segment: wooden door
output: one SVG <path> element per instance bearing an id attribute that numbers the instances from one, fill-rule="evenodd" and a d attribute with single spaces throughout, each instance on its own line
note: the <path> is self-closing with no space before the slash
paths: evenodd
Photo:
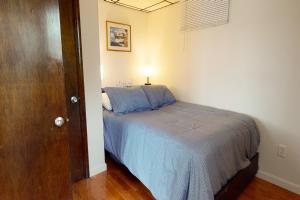
<path id="1" fill-rule="evenodd" d="M 66 44 L 75 37 L 61 34 L 60 24 L 66 17 L 72 17 L 64 14 L 60 7 L 68 5 L 69 0 L 0 0 L 0 129 L 0 200 L 63 200 L 72 199 L 70 175 L 70 159 L 68 129 L 67 122 L 61 128 L 55 125 L 54 120 L 60 116 L 67 120 L 66 98 L 64 79 L 64 70 L 62 48 L 67 49 Z"/>
<path id="2" fill-rule="evenodd" d="M 89 177 L 88 155 L 85 110 L 84 85 L 83 76 L 83 72 L 81 56 L 80 22 L 79 9 L 79 0 L 73 0 L 70 2 L 61 4 L 61 8 L 66 16 L 68 17 L 61 19 L 63 36 L 63 50 L 64 58 L 65 80 L 67 103 L 67 108 L 69 119 L 70 145 L 71 167 L 71 175 L 73 182 Z M 71 36 L 74 39 L 70 39 Z M 64 0 L 65 2 L 69 0 Z"/>

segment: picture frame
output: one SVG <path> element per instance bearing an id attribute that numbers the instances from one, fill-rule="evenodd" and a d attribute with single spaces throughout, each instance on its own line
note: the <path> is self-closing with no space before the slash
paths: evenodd
<path id="1" fill-rule="evenodd" d="M 131 25 L 121 23 L 117 22 L 107 21 L 106 22 L 107 50 L 110 51 L 116 51 L 127 52 L 131 52 Z"/>

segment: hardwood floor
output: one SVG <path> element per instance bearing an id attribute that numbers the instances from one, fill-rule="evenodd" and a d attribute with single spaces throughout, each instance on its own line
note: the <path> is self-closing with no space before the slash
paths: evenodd
<path id="1" fill-rule="evenodd" d="M 148 189 L 137 179 L 132 175 L 123 167 L 117 164 L 113 160 L 109 159 L 107 161 L 108 168 L 107 172 L 104 172 L 96 176 L 89 179 L 83 180 L 78 182 L 73 185 L 73 200 L 145 200 L 152 200 L 154 199 Z M 255 178 L 249 185 L 246 189 L 240 196 L 238 200 L 300 200 L 300 196 L 278 187 L 272 184 L 258 178 Z"/>

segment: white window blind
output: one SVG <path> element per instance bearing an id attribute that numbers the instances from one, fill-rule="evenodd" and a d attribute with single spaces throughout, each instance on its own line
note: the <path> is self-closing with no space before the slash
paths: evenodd
<path id="1" fill-rule="evenodd" d="M 222 25 L 223 24 L 227 24 L 229 21 L 229 10 L 230 0 L 188 0 L 183 2 L 183 14 L 182 21 L 181 30 L 187 30 L 185 31 L 193 30 L 202 29 L 214 26 Z"/>

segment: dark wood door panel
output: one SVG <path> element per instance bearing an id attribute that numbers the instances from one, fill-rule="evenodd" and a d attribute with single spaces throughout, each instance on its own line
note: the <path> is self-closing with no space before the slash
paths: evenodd
<path id="1" fill-rule="evenodd" d="M 65 80 L 67 107 L 68 115 L 70 120 L 69 122 L 70 142 L 71 170 L 72 180 L 76 181 L 89 177 L 88 166 L 88 156 L 86 132 L 85 107 L 83 73 L 81 55 L 80 29 L 79 0 L 74 0 L 70 3 L 69 0 L 60 0 L 60 6 L 63 11 L 65 16 L 69 16 L 61 19 L 62 29 L 63 52 L 64 58 Z M 75 103 L 71 103 L 71 97 L 75 96 L 79 101 Z M 68 38 L 70 37 L 74 38 L 71 40 Z"/>
<path id="2" fill-rule="evenodd" d="M 58 116 L 67 117 L 65 97 L 64 72 L 61 41 L 59 4 L 58 0 L 0 0 L 0 108 L 1 112 L 0 121 L 0 200 L 60 200 L 71 199 L 69 146 L 68 139 L 68 125 L 59 128 L 54 125 L 54 119 Z"/>

